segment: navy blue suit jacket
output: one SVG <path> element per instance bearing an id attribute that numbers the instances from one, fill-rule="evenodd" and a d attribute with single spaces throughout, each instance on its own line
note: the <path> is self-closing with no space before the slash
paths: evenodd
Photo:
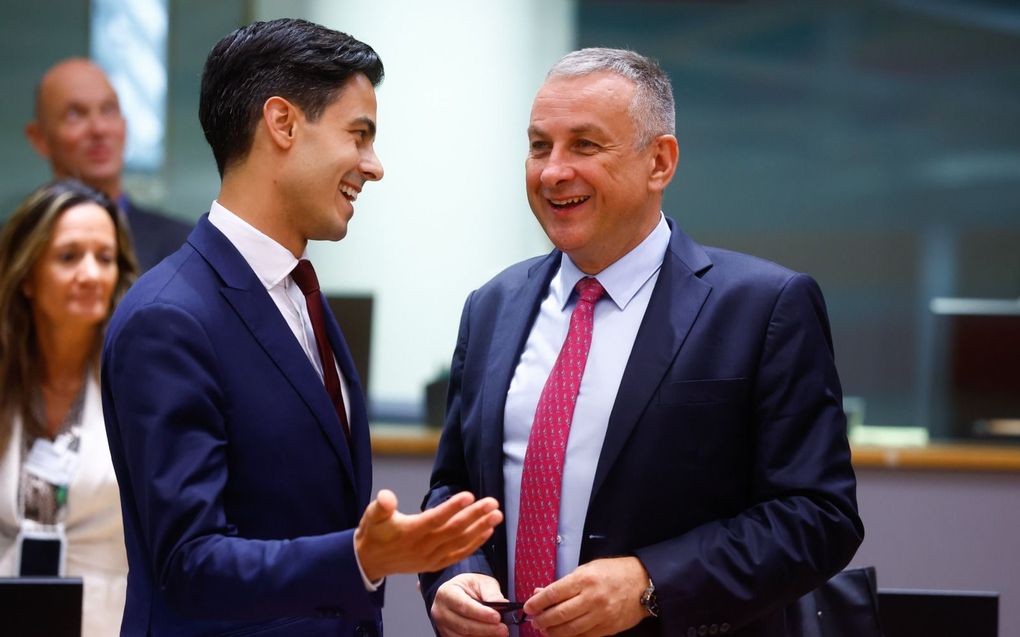
<path id="1" fill-rule="evenodd" d="M 131 199 L 125 196 L 121 200 L 121 206 L 127 218 L 129 230 L 141 272 L 149 270 L 163 259 L 176 251 L 186 240 L 192 228 L 191 224 L 175 219 L 157 211 L 136 205 Z"/>
<path id="2" fill-rule="evenodd" d="M 120 487 L 130 570 L 123 635 L 265 635 L 340 636 L 381 634 L 382 591 L 367 594 L 353 552 L 353 532 L 371 496 L 371 462 L 366 407 L 350 354 L 331 313 L 327 322 L 332 346 L 350 389 L 350 417 L 353 445 L 349 446 L 323 384 L 261 282 L 231 243 L 203 217 L 180 250 L 141 277 L 117 309 L 109 326 L 103 354 L 102 392 L 110 447 Z"/>
<path id="3" fill-rule="evenodd" d="M 813 588 L 846 565 L 863 538 L 830 333 L 821 292 L 811 278 L 746 255 L 699 246 L 671 223 L 671 241 L 622 379 L 595 474 L 580 553 L 581 564 L 602 557 L 637 555 L 656 585 L 661 617 L 643 621 L 625 634 L 674 637 L 700 634 L 785 635 L 783 606 Z M 559 251 L 515 265 L 473 293 L 466 302 L 452 366 L 447 418 L 425 506 L 433 506 L 461 489 L 503 500 L 503 419 L 507 390 L 540 304 L 559 265 Z M 507 591 L 506 525 L 477 554 L 439 573 L 422 575 L 422 591 L 429 606 L 439 585 L 461 571 L 493 574 Z"/>

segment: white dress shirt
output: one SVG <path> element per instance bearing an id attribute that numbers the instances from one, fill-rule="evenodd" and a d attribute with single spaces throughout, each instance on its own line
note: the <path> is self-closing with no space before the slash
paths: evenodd
<path id="1" fill-rule="evenodd" d="M 610 416 L 625 368 L 657 278 L 670 238 L 669 228 L 661 212 L 659 223 L 638 246 L 595 276 L 607 292 L 595 305 L 592 340 L 574 411 L 565 457 L 559 517 L 556 577 L 560 578 L 577 569 L 583 530 L 594 477 Z M 540 395 L 568 332 L 570 317 L 578 299 L 572 288 L 585 275 L 564 253 L 558 272 L 553 278 L 521 355 L 509 388 L 504 415 L 503 467 L 505 490 L 504 511 L 507 523 L 509 589 L 505 592 L 512 597 L 514 589 L 514 566 L 522 471 L 529 436 Z"/>
<path id="2" fill-rule="evenodd" d="M 320 378 L 324 377 L 311 321 L 304 296 L 290 275 L 299 262 L 290 251 L 215 201 L 210 207 L 209 222 L 221 232 L 237 249 L 261 281 Z M 345 412 L 350 415 L 349 391 L 345 377 L 338 367 Z M 307 252 L 300 257 L 307 260 Z"/>

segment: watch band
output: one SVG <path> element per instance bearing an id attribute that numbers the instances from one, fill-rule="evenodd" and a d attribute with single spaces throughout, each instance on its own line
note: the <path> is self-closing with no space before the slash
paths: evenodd
<path id="1" fill-rule="evenodd" d="M 651 617 L 659 617 L 659 607 L 656 596 L 654 583 L 649 579 L 647 587 L 641 596 L 640 603 L 645 609 Z"/>

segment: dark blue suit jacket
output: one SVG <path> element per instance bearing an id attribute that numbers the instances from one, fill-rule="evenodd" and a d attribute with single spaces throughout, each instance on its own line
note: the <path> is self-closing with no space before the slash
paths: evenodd
<path id="1" fill-rule="evenodd" d="M 625 634 L 679 637 L 698 634 L 785 635 L 783 606 L 818 585 L 847 564 L 863 537 L 829 328 L 822 296 L 814 280 L 766 261 L 736 253 L 699 246 L 671 223 L 673 236 L 621 382 L 596 470 L 579 561 L 623 555 L 638 555 L 654 581 L 661 610 L 660 620 L 647 619 Z M 508 387 L 539 306 L 560 263 L 559 251 L 512 266 L 470 296 L 466 304 L 453 360 L 447 418 L 425 506 L 433 506 L 461 489 L 503 500 L 503 415 Z M 489 573 L 507 587 L 506 528 L 502 525 L 482 551 L 440 573 L 422 575 L 422 591 L 429 606 L 440 583 L 461 572 Z"/>
<path id="2" fill-rule="evenodd" d="M 366 407 L 349 351 L 331 313 L 328 322 L 331 344 L 350 387 L 350 421 L 354 443 L 349 447 L 324 386 L 259 279 L 229 241 L 203 217 L 181 249 L 139 279 L 119 306 L 110 323 L 103 354 L 102 389 L 107 430 L 121 494 L 130 569 L 123 635 L 259 635 L 344 636 L 381 634 L 382 591 L 367 594 L 355 559 L 352 534 L 371 496 L 371 462 Z"/>
<path id="3" fill-rule="evenodd" d="M 128 221 L 128 226 L 141 273 L 149 270 L 163 259 L 176 251 L 186 240 L 192 228 L 192 225 L 170 217 L 157 211 L 139 206 L 126 196 L 120 199 L 120 205 Z"/>

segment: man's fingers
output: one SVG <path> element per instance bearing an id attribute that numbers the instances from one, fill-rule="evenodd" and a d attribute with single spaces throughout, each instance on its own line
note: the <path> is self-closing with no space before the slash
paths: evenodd
<path id="1" fill-rule="evenodd" d="M 425 554 L 435 554 L 447 552 L 446 546 L 460 546 L 471 537 L 499 524 L 503 516 L 498 510 L 498 504 L 493 498 L 487 498 L 455 511 L 451 516 L 428 516 L 435 509 L 416 515 L 411 523 L 414 528 L 411 532 L 419 538 L 418 550 Z"/>
<path id="2" fill-rule="evenodd" d="M 503 519 L 503 515 L 498 509 L 486 511 L 487 505 L 474 510 L 463 512 L 464 516 L 435 530 L 430 542 L 423 542 L 423 551 L 438 561 L 456 561 L 471 554 L 491 536 L 494 529 Z"/>
<path id="3" fill-rule="evenodd" d="M 505 637 L 508 633 L 498 612 L 479 603 L 476 599 L 475 595 L 492 594 L 495 600 L 503 597 L 495 580 L 482 575 L 466 574 L 443 584 L 437 592 L 432 608 L 431 614 L 442 635 L 468 635 L 482 637 Z"/>
<path id="4" fill-rule="evenodd" d="M 392 512 L 396 510 L 398 505 L 397 495 L 392 491 L 388 489 L 380 489 L 377 495 L 376 500 L 389 511 Z"/>
<path id="5" fill-rule="evenodd" d="M 462 491 L 452 496 L 442 503 L 417 515 L 421 524 L 435 528 L 441 527 L 463 510 L 475 503 L 475 498 L 473 494 L 467 491 Z"/>
<path id="6" fill-rule="evenodd" d="M 366 521 L 373 523 L 380 523 L 392 517 L 397 508 L 397 499 L 395 494 L 391 491 L 387 489 L 381 489 L 377 495 L 376 499 L 369 503 L 363 516 Z"/>
<path id="7" fill-rule="evenodd" d="M 480 523 L 482 527 L 487 526 L 489 518 L 493 513 L 499 513 L 499 518 L 495 524 L 502 520 L 502 514 L 498 512 L 498 502 L 491 498 L 484 498 L 458 511 L 439 526 L 432 526 L 432 521 L 426 520 L 422 522 L 428 524 L 432 530 L 441 541 L 447 538 L 468 533 Z"/>
<path id="8" fill-rule="evenodd" d="M 490 528 L 482 534 L 475 537 L 467 538 L 461 538 L 457 541 L 451 541 L 445 544 L 443 548 L 438 549 L 431 554 L 432 565 L 430 568 L 431 571 L 439 570 L 450 564 L 456 563 L 472 554 L 486 541 L 490 538 L 494 530 Z"/>
<path id="9" fill-rule="evenodd" d="M 444 533 L 439 536 L 440 541 L 431 553 L 437 556 L 449 556 L 456 561 L 472 553 L 491 536 L 496 526 L 504 519 L 501 511 L 495 510 L 477 518 L 468 526 L 458 531 L 445 528 L 440 530 Z"/>
<path id="10" fill-rule="evenodd" d="M 581 596 L 575 596 L 557 604 L 548 609 L 533 619 L 537 627 L 551 637 L 556 637 L 560 635 L 580 635 L 591 631 L 597 624 L 599 620 L 598 610 L 591 608 L 593 602 Z"/>
<path id="11" fill-rule="evenodd" d="M 543 588 L 539 589 L 525 602 L 524 612 L 530 615 L 537 616 L 552 607 L 578 595 L 581 591 L 575 584 L 576 578 L 568 575 Z"/>

